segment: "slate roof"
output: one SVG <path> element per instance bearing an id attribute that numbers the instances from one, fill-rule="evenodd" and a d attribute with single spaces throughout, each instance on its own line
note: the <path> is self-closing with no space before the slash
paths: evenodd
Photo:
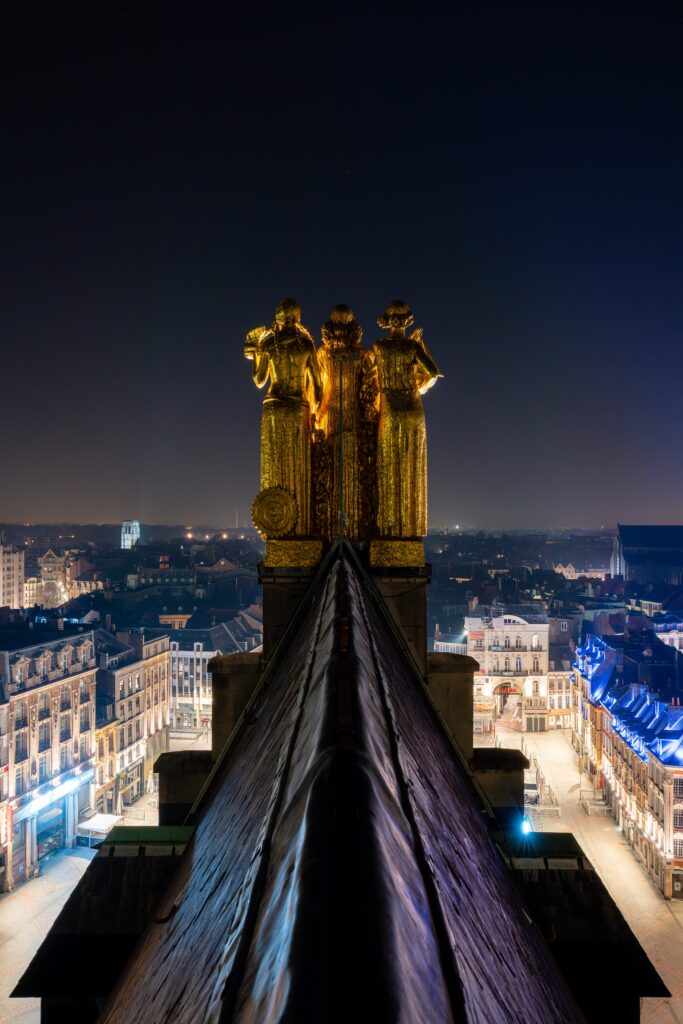
<path id="1" fill-rule="evenodd" d="M 192 650 L 195 643 L 201 642 L 206 650 L 217 652 L 222 654 L 250 650 L 262 643 L 263 631 L 263 623 L 245 612 L 241 612 L 234 618 L 206 629 L 193 629 L 171 630 L 168 634 L 173 642 L 177 642 L 181 651 Z"/>
<path id="2" fill-rule="evenodd" d="M 490 831 L 494 823 L 484 806 L 382 606 L 349 552 L 325 567 L 265 675 L 189 818 L 196 831 L 153 921 L 148 926 L 102 1016 L 103 1024 L 212 1021 L 375 1021 L 570 1024 L 583 1020 L 540 935 L 526 914 Z"/>

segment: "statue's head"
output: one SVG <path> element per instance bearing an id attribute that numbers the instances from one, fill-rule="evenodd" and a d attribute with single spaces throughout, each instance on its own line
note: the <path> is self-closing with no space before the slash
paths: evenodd
<path id="1" fill-rule="evenodd" d="M 301 305 L 294 299 L 288 298 L 281 301 L 276 308 L 275 321 L 280 327 L 291 326 L 299 323 L 301 319 Z"/>
<path id="2" fill-rule="evenodd" d="M 321 330 L 323 343 L 326 347 L 336 349 L 357 347 L 362 341 L 362 327 L 355 317 L 351 308 L 344 304 L 339 304 L 332 309 L 329 320 L 323 325 Z"/>
<path id="3" fill-rule="evenodd" d="M 387 307 L 383 315 L 379 317 L 377 323 L 379 327 L 386 329 L 397 330 L 406 329 L 412 325 L 414 321 L 412 312 L 407 304 L 402 300 L 393 300 Z"/>

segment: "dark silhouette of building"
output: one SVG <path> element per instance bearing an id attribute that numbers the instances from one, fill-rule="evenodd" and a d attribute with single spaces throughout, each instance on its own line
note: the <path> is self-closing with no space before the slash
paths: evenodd
<path id="1" fill-rule="evenodd" d="M 619 524 L 615 535 L 613 551 L 610 563 L 610 572 L 612 576 L 621 576 L 626 580 L 635 580 L 641 582 L 683 584 L 683 526 L 649 525 L 627 525 Z"/>

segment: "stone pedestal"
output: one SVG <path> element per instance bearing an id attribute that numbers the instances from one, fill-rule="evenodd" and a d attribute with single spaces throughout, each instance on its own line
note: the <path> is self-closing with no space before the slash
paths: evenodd
<path id="1" fill-rule="evenodd" d="M 428 689 L 434 702 L 465 758 L 469 761 L 473 754 L 473 676 L 479 665 L 473 658 L 463 655 L 437 652 L 428 654 Z"/>

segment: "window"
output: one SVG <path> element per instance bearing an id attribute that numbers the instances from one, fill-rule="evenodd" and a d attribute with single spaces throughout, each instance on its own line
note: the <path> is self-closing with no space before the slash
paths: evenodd
<path id="1" fill-rule="evenodd" d="M 522 663 L 521 658 L 517 657 L 515 661 L 515 671 L 520 672 L 522 669 Z"/>
<path id="2" fill-rule="evenodd" d="M 562 620 L 560 624 L 560 628 L 562 632 L 567 632 L 568 630 L 568 622 L 564 620 Z"/>
<path id="3" fill-rule="evenodd" d="M 24 791 L 24 772 L 23 768 L 17 768 L 15 771 L 15 795 L 21 795 Z"/>
<path id="4" fill-rule="evenodd" d="M 674 857 L 683 857 L 683 835 L 675 835 L 673 844 L 674 846 Z"/>
<path id="5" fill-rule="evenodd" d="M 515 641 L 515 645 L 516 649 L 521 649 L 522 644 L 521 643 L 521 637 L 517 636 Z"/>
<path id="6" fill-rule="evenodd" d="M 39 784 L 43 783 L 47 780 L 49 773 L 48 755 L 44 754 L 39 757 L 38 778 Z"/>
<path id="7" fill-rule="evenodd" d="M 683 830 L 683 810 L 674 810 L 673 815 L 673 820 L 674 828 Z"/>
<path id="8" fill-rule="evenodd" d="M 509 636 L 505 636 L 504 642 L 504 646 L 507 650 L 508 649 L 510 648 L 510 640 Z"/>
<path id="9" fill-rule="evenodd" d="M 84 761 L 88 756 L 87 742 L 85 736 L 81 736 L 79 743 L 79 757 L 81 761 Z"/>
<path id="10" fill-rule="evenodd" d="M 674 796 L 676 800 L 683 800 L 683 778 L 674 778 Z M 659 784 L 659 777 L 657 780 Z"/>
<path id="11" fill-rule="evenodd" d="M 70 765 L 69 748 L 67 744 L 64 744 L 60 749 L 60 770 L 63 771 L 67 769 Z"/>
<path id="12" fill-rule="evenodd" d="M 51 731 L 49 722 L 44 722 L 40 724 L 39 731 L 39 751 L 46 750 L 51 744 Z"/>
<path id="13" fill-rule="evenodd" d="M 538 649 L 539 645 L 539 639 L 538 635 L 535 634 L 532 639 L 532 649 Z"/>
<path id="14" fill-rule="evenodd" d="M 71 738 L 71 717 L 69 713 L 65 713 L 60 716 L 60 740 L 62 742 Z"/>
<path id="15" fill-rule="evenodd" d="M 510 658 L 506 657 L 504 661 L 504 671 L 509 673 L 510 669 Z"/>

